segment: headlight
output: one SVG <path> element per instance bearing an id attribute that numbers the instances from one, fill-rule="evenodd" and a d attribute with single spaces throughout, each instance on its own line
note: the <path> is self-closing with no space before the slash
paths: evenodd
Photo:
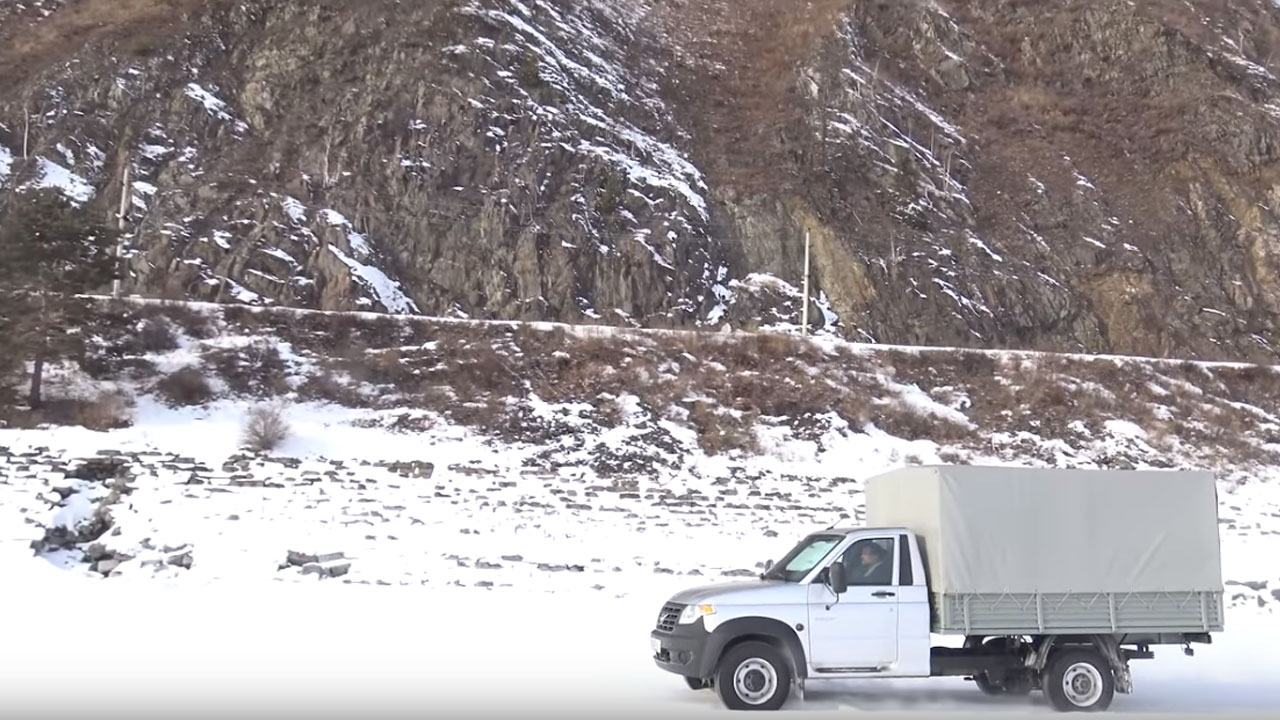
<path id="1" fill-rule="evenodd" d="M 701 618 L 715 613 L 715 607 L 712 605 L 690 605 L 685 608 L 679 619 L 679 624 L 692 624 Z"/>

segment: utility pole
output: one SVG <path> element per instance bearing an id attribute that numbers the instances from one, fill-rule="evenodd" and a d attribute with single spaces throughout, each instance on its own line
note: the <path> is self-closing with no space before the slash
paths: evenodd
<path id="1" fill-rule="evenodd" d="M 802 320 L 802 332 L 803 336 L 808 336 L 809 332 L 809 312 L 810 290 L 810 233 L 806 228 L 805 237 L 805 250 L 803 291 Z"/>
<path id="2" fill-rule="evenodd" d="M 125 218 L 128 206 L 130 175 L 130 165 L 128 159 L 126 159 L 122 183 L 119 214 L 118 215 L 118 228 L 119 232 L 115 250 L 116 276 L 113 280 L 112 293 L 113 299 L 119 299 L 121 281 L 119 276 L 122 270 L 121 266 L 123 237 L 125 226 Z"/>

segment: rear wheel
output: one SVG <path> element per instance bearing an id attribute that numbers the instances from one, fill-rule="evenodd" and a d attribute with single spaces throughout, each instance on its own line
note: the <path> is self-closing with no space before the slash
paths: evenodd
<path id="1" fill-rule="evenodd" d="M 1006 670 L 995 672 L 984 671 L 975 675 L 973 679 L 978 688 L 985 694 L 991 696 L 1024 696 L 1031 693 L 1034 684 L 1031 670 Z M 994 651 L 1000 651 L 1013 655 L 1017 649 L 1018 643 L 1016 639 L 999 637 L 988 639 L 980 644 L 983 648 Z M 977 642 L 970 642 L 965 645 L 970 647 Z"/>
<path id="2" fill-rule="evenodd" d="M 1026 696 L 1032 692 L 1034 683 L 1029 671 L 1008 671 L 999 674 L 993 679 L 990 673 L 984 672 L 974 676 L 974 682 L 983 693 L 990 696 Z"/>
<path id="3" fill-rule="evenodd" d="M 723 656 L 718 667 L 714 687 L 726 707 L 735 710 L 778 710 L 788 699 L 793 678 L 788 659 L 782 652 L 770 645 L 758 642 L 747 642 L 732 648 Z"/>
<path id="4" fill-rule="evenodd" d="M 1045 692 L 1056 710 L 1064 712 L 1100 712 L 1109 708 L 1114 697 L 1115 687 L 1114 675 L 1108 662 L 1094 650 L 1069 650 L 1057 654 L 1050 662 L 1043 683 Z"/>

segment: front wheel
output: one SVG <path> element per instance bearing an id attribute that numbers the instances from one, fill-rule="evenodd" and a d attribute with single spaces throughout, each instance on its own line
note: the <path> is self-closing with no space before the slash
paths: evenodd
<path id="1" fill-rule="evenodd" d="M 718 666 L 715 687 L 724 705 L 731 710 L 776 710 L 781 708 L 788 698 L 791 689 L 792 675 L 788 660 L 782 652 L 767 644 L 755 642 L 748 642 L 734 647 L 724 655 Z"/>
<path id="2" fill-rule="evenodd" d="M 1064 712 L 1099 712 L 1108 709 L 1113 699 L 1115 690 L 1115 680 L 1110 664 L 1097 652 L 1086 650 L 1074 650 L 1060 653 L 1050 663 L 1043 683 L 1045 692 L 1056 710 Z"/>

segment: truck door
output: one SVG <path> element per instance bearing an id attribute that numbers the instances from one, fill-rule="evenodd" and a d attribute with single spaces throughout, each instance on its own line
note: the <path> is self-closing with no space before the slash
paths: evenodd
<path id="1" fill-rule="evenodd" d="M 899 572 L 896 539 L 893 535 L 861 537 L 834 561 L 844 563 L 849 586 L 845 594 L 837 598 L 826 583 L 826 570 L 809 587 L 809 617 L 810 661 L 816 671 L 829 673 L 878 672 L 891 668 L 899 659 L 899 621 L 897 587 Z"/>

